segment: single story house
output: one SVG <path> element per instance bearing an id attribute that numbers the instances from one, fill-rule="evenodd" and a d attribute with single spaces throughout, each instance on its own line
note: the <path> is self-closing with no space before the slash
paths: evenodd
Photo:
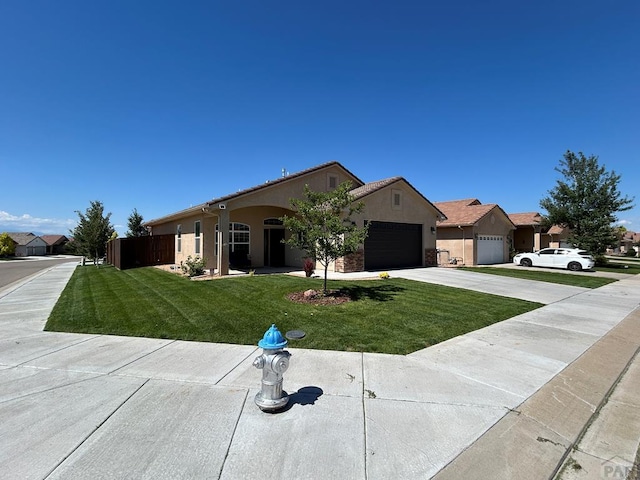
<path id="1" fill-rule="evenodd" d="M 620 244 L 618 249 L 619 253 L 625 254 L 634 249 L 636 252 L 636 256 L 639 256 L 638 253 L 640 242 L 640 233 L 635 232 L 631 231 L 626 231 L 621 239 Z"/>
<path id="2" fill-rule="evenodd" d="M 478 265 L 504 263 L 509 262 L 513 239 L 512 234 L 516 227 L 502 208 L 495 204 L 483 204 L 477 199 L 455 200 L 457 201 L 435 202 L 436 207 L 447 217 L 437 222 L 437 246 L 440 258 L 440 264 L 454 263 L 468 265 Z"/>
<path id="3" fill-rule="evenodd" d="M 550 248 L 572 248 L 575 246 L 573 244 L 569 243 L 568 239 L 570 234 L 570 229 L 567 227 L 563 227 L 559 225 L 552 225 L 546 233 L 547 239 L 547 245 L 542 247 L 543 248 L 549 247 Z"/>
<path id="4" fill-rule="evenodd" d="M 66 236 L 62 235 L 42 235 L 41 238 L 46 242 L 47 246 L 46 253 L 49 255 L 59 254 L 64 252 L 65 245 L 70 241 Z"/>
<path id="5" fill-rule="evenodd" d="M 47 243 L 42 238 L 31 233 L 19 232 L 9 232 L 8 235 L 16 242 L 15 255 L 16 257 L 37 256 L 42 256 L 46 255 L 47 249 Z"/>
<path id="6" fill-rule="evenodd" d="M 330 270 L 342 272 L 386 269 L 404 267 L 436 265 L 436 222 L 445 218 L 443 213 L 402 177 L 395 177 L 375 182 L 365 183 L 339 163 L 334 161 L 276 179 L 248 189 L 214 199 L 208 202 L 146 222 L 151 235 L 171 234 L 175 235 L 175 263 L 184 262 L 189 256 L 205 258 L 207 268 L 214 269 L 219 276 L 228 274 L 229 268 L 290 267 L 302 268 L 306 254 L 282 243 L 291 233 L 284 228 L 281 217 L 295 214 L 290 204 L 290 198 L 302 198 L 305 185 L 314 191 L 329 191 L 346 181 L 352 182 L 352 196 L 366 205 L 363 212 L 351 218 L 359 226 L 369 225 L 369 235 L 360 251 L 329 266 Z"/>

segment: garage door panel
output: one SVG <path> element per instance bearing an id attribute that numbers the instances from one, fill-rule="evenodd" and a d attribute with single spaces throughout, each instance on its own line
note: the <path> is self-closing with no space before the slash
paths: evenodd
<path id="1" fill-rule="evenodd" d="M 477 246 L 478 256 L 476 264 L 480 265 L 484 265 L 500 263 L 504 263 L 504 237 L 499 235 L 478 235 Z"/>
<path id="2" fill-rule="evenodd" d="M 371 221 L 369 225 L 369 233 L 365 243 L 365 270 L 372 270 L 390 268 L 400 268 L 422 265 L 422 225 L 390 222 L 377 222 Z"/>

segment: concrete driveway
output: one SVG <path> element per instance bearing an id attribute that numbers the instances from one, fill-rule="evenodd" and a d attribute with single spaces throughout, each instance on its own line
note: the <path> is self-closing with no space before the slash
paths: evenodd
<path id="1" fill-rule="evenodd" d="M 587 288 L 555 284 L 479 273 L 450 268 L 418 268 L 414 269 L 396 270 L 390 272 L 390 276 L 418 281 L 477 291 L 497 295 L 546 304 L 550 304 L 586 292 Z"/>

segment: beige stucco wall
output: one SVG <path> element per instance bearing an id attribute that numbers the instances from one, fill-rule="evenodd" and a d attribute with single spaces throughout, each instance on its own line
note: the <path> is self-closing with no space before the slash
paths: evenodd
<path id="1" fill-rule="evenodd" d="M 462 229 L 455 227 L 449 227 L 445 228 L 439 227 L 437 230 L 437 248 L 442 251 L 448 251 L 448 253 L 441 253 L 439 260 L 442 263 L 447 263 L 454 258 L 463 264 L 473 265 L 474 256 L 473 227 L 463 227 Z"/>

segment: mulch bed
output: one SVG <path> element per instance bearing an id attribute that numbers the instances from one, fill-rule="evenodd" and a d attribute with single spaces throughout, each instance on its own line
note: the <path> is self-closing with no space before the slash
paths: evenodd
<path id="1" fill-rule="evenodd" d="M 339 290 L 334 290 L 328 291 L 326 295 L 324 295 L 320 292 L 312 290 L 300 292 L 295 292 L 287 295 L 287 298 L 291 301 L 302 304 L 319 305 L 337 305 L 352 301 L 349 295 Z"/>

